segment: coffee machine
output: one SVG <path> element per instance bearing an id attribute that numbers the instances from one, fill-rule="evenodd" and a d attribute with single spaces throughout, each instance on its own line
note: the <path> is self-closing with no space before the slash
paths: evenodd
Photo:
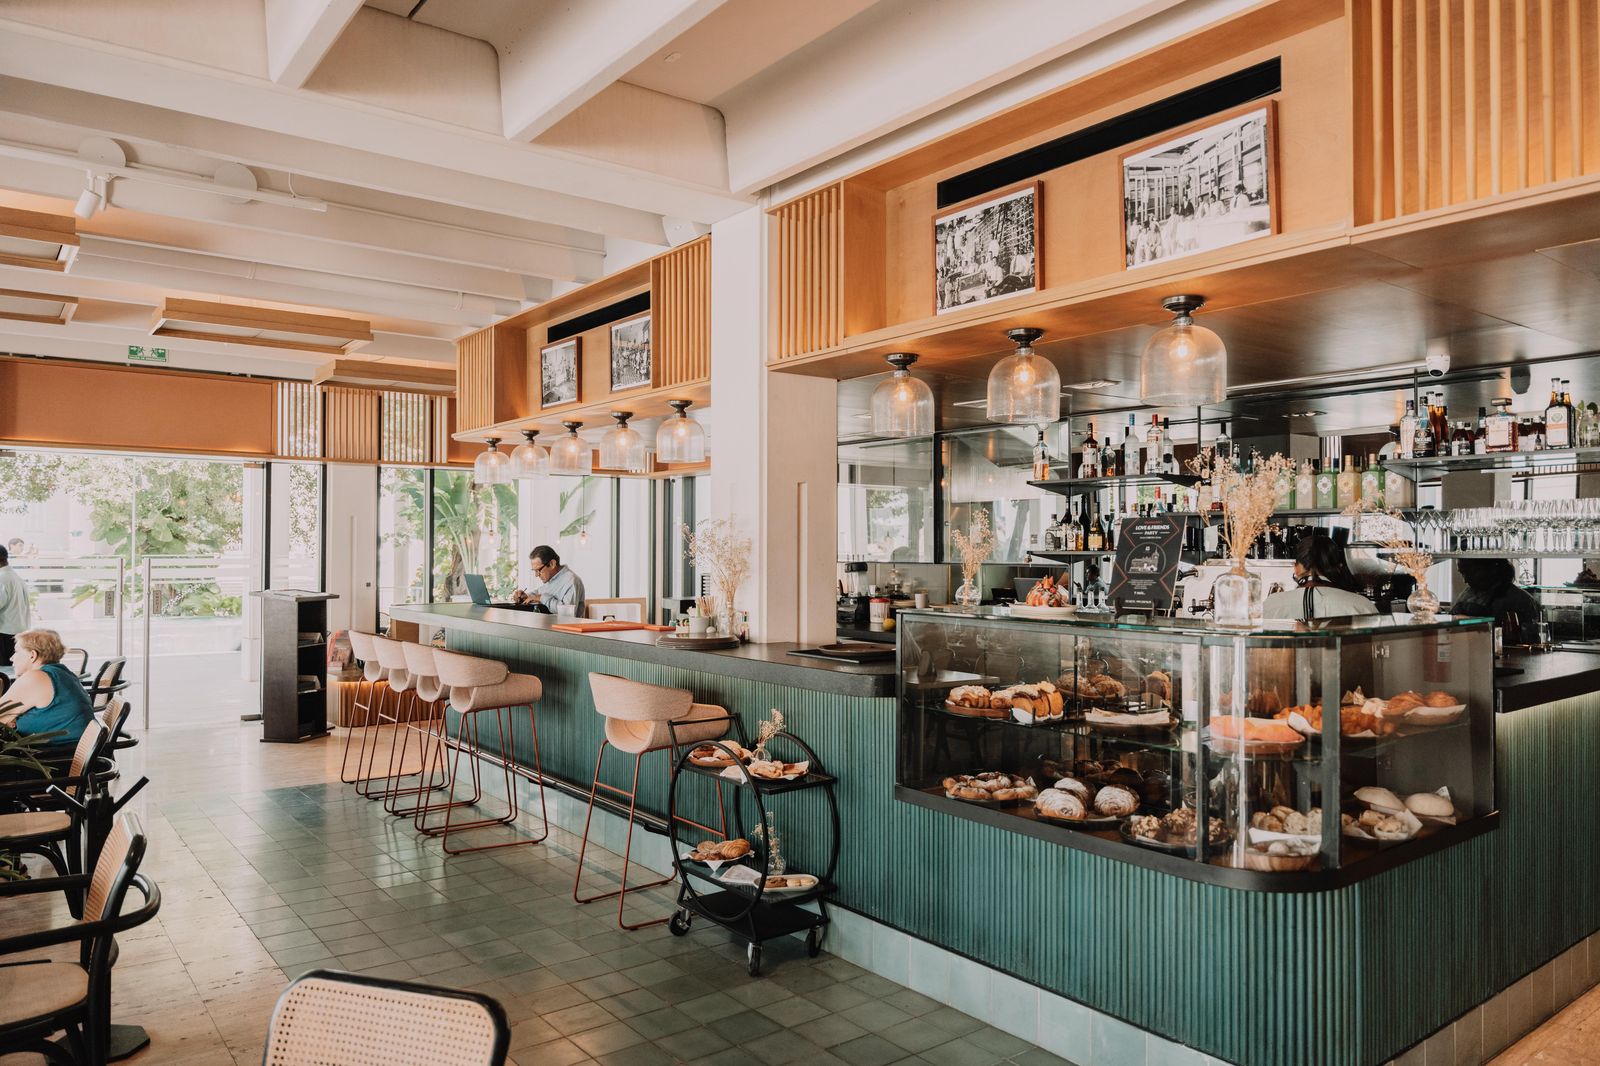
<path id="1" fill-rule="evenodd" d="M 844 574 L 837 606 L 837 627 L 842 630 L 864 630 L 868 628 L 870 611 L 867 581 L 868 563 L 860 561 L 844 563 Z"/>

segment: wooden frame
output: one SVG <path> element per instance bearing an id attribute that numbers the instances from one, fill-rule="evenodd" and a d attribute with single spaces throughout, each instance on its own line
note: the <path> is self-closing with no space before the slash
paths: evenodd
<path id="1" fill-rule="evenodd" d="M 336 355 L 344 354 L 371 341 L 373 337 L 368 321 L 335 316 L 318 315 L 267 308 L 168 297 L 153 314 L 150 335 L 188 338 L 217 343 L 233 343 Z M 255 337 L 174 326 L 170 322 L 218 326 L 233 329 L 249 329 L 310 334 L 328 338 L 328 344 L 264 337 Z"/>
<path id="2" fill-rule="evenodd" d="M 76 232 L 76 218 L 72 216 L 60 216 L 14 208 L 0 207 L 0 236 L 60 246 L 55 259 L 51 259 L 0 252 L 0 265 L 49 270 L 60 272 L 65 271 L 77 252 L 80 242 Z"/>
<path id="3" fill-rule="evenodd" d="M 538 398 L 540 409 L 546 409 L 574 405 L 582 402 L 582 349 L 580 336 L 572 336 L 562 341 L 542 347 L 539 354 L 539 389 Z M 569 346 L 572 350 L 572 376 L 570 397 L 552 400 L 546 399 L 546 360 Z"/>
<path id="4" fill-rule="evenodd" d="M 357 359 L 336 359 L 319 367 L 312 379 L 312 383 L 397 392 L 412 392 L 434 395 L 455 393 L 457 374 L 454 367 L 424 367 Z"/>
<path id="5" fill-rule="evenodd" d="M 610 327 L 610 347 L 608 355 L 610 392 L 614 393 L 631 391 L 652 386 L 654 379 L 654 363 L 650 340 L 651 313 L 646 313 L 618 322 L 612 323 Z M 647 361 L 643 380 L 630 382 L 619 385 L 617 374 L 618 366 L 617 361 L 618 333 L 636 326 L 642 323 L 644 328 L 644 344 Z"/>
<path id="6" fill-rule="evenodd" d="M 1276 102 L 1271 98 L 1224 111 L 1191 125 L 1159 135 L 1119 155 L 1118 171 L 1122 186 L 1121 232 L 1125 235 L 1124 269 L 1135 269 L 1229 247 L 1279 233 L 1281 198 L 1276 169 Z M 1224 127 L 1248 128 L 1242 121 L 1262 115 L 1261 160 L 1260 168 L 1265 197 L 1265 228 L 1256 228 L 1257 205 L 1216 209 L 1196 203 L 1196 196 L 1180 197 L 1195 205 L 1194 218 L 1186 219 L 1176 209 L 1161 217 L 1151 233 L 1133 237 L 1131 229 L 1129 175 L 1130 165 L 1141 158 L 1150 157 L 1188 141 L 1197 142 L 1215 130 L 1220 138 Z M 1170 245 L 1176 240 L 1187 240 L 1189 247 L 1153 255 L 1140 250 L 1146 237 Z M 1231 218 L 1233 212 L 1252 211 L 1251 216 L 1238 221 Z M 1225 192 L 1218 200 L 1219 206 L 1228 203 L 1232 195 Z M 1167 191 L 1164 187 L 1159 198 L 1165 200 Z M 1240 222 L 1251 228 L 1239 231 Z M 1184 239 L 1181 230 L 1188 230 L 1189 236 Z"/>
<path id="7" fill-rule="evenodd" d="M 1039 292 L 1043 287 L 1042 181 L 1034 179 L 978 196 L 938 212 L 933 217 L 934 265 L 934 306 L 937 315 L 992 302 L 1010 296 Z M 1031 223 L 1032 239 L 1030 285 L 1005 287 L 1021 277 L 1009 270 L 997 281 L 991 279 L 990 286 L 1002 289 L 977 299 L 962 300 L 959 277 L 976 278 L 974 270 L 962 275 L 952 275 L 952 284 L 957 286 L 946 303 L 943 295 L 946 291 L 941 276 L 941 239 L 940 228 L 948 219 L 980 213 L 1017 199 L 1028 195 L 1032 200 Z M 1012 266 L 1017 254 L 1012 253 Z"/>
<path id="8" fill-rule="evenodd" d="M 49 324 L 66 324 L 76 311 L 79 299 L 73 296 L 66 296 L 22 290 L 0 289 L 0 298 L 11 298 L 33 300 L 62 304 L 62 310 L 59 316 L 37 315 L 0 310 L 0 319 Z"/>

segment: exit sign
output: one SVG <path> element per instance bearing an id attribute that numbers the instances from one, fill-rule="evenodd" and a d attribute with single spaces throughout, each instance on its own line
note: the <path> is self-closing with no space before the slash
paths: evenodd
<path id="1" fill-rule="evenodd" d="M 163 348 L 153 348 L 147 349 L 142 346 L 128 345 L 128 361 L 163 364 L 167 364 L 167 350 Z"/>

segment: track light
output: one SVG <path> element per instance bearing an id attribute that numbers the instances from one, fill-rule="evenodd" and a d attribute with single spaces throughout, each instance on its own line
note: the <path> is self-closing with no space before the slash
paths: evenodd
<path id="1" fill-rule="evenodd" d="M 105 204 L 106 179 L 95 176 L 93 172 L 86 172 L 86 182 L 85 187 L 77 199 L 74 209 L 75 215 L 86 220 L 92 218 Z"/>

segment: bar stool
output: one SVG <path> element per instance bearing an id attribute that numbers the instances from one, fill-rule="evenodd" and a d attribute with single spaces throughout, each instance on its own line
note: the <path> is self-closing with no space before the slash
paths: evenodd
<path id="1" fill-rule="evenodd" d="M 372 709 L 372 701 L 377 682 L 383 678 L 384 672 L 378 660 L 373 634 L 351 629 L 349 633 L 352 652 L 362 665 L 363 675 L 357 682 L 351 708 L 353 721 L 357 710 L 361 711 L 361 746 L 358 752 L 355 776 L 349 776 L 348 754 L 355 728 L 347 725 L 346 741 L 341 764 L 341 782 L 354 783 L 360 780 L 359 773 L 365 753 L 371 723 L 366 720 Z"/>
<path id="2" fill-rule="evenodd" d="M 624 922 L 625 893 L 668 884 L 674 875 L 651 882 L 630 886 L 627 881 L 636 811 L 640 767 L 645 754 L 674 749 L 674 731 L 677 745 L 693 745 L 724 738 L 730 725 L 729 713 L 720 706 L 695 703 L 689 690 L 664 687 L 600 673 L 588 674 L 596 711 L 605 718 L 605 734 L 598 751 L 572 898 L 580 904 L 618 897 L 617 921 L 621 929 L 634 930 L 666 922 L 666 917 L 634 924 Z M 588 897 L 578 894 L 596 797 L 599 788 L 628 798 L 628 824 L 620 888 Z M 607 746 L 635 756 L 631 790 L 601 782 L 600 771 Z M 680 816 L 677 820 L 726 837 L 726 821 L 720 780 L 716 784 L 720 828 L 714 829 Z M 668 764 L 669 776 L 677 770 L 675 759 Z M 704 725 L 683 726 L 704 719 Z"/>
<path id="3" fill-rule="evenodd" d="M 454 748 L 445 803 L 437 805 L 446 814 L 442 826 L 427 826 L 426 809 L 419 814 L 417 828 L 426 834 L 439 836 L 445 853 L 452 855 L 541 842 L 548 836 L 549 822 L 543 782 L 534 705 L 542 696 L 542 684 L 535 675 L 513 673 L 499 661 L 434 648 L 433 657 L 439 682 L 450 690 L 449 707 L 458 712 L 457 736 L 450 742 L 447 724 L 442 739 Z M 504 770 L 508 812 L 503 816 L 453 823 L 452 810 L 476 802 L 482 795 L 478 766 L 481 750 L 478 716 L 494 711 L 499 740 L 499 762 Z M 514 777 L 519 774 L 526 777 L 538 787 L 543 830 L 538 836 L 461 848 L 449 847 L 449 834 L 513 823 L 520 814 Z M 515 769 L 515 754 L 507 740 L 514 737 L 511 710 L 526 706 L 532 739 L 533 765 L 532 773 Z M 473 798 L 469 801 L 456 801 L 455 793 L 463 750 L 470 756 L 469 770 L 473 780 Z"/>
<path id="4" fill-rule="evenodd" d="M 409 698 L 414 699 L 411 677 L 407 669 L 402 642 L 375 635 L 370 638 L 388 686 L 386 691 L 377 694 L 374 723 L 378 733 L 385 723 L 398 726 L 401 709 Z M 378 746 L 378 737 L 375 732 L 372 746 L 366 755 L 366 777 L 356 785 L 358 793 L 370 799 L 379 799 L 387 795 L 392 783 L 389 776 L 374 777 L 372 773 Z M 400 738 L 391 734 L 389 769 L 393 771 L 393 755 Z"/>
<path id="5" fill-rule="evenodd" d="M 444 764 L 439 747 L 431 743 L 439 739 L 435 724 L 442 721 L 442 704 L 448 697 L 448 690 L 439 681 L 431 646 L 402 641 L 401 647 L 410 679 L 413 713 L 400 724 L 400 744 L 398 750 L 398 767 L 403 767 L 411 735 L 418 734 L 420 757 L 419 783 L 415 788 L 399 789 L 395 746 L 391 746 L 391 759 L 384 805 L 388 813 L 402 817 L 412 817 L 427 802 L 421 797 L 445 787 Z M 417 803 L 405 808 L 399 808 L 398 799 L 407 795 L 418 795 Z"/>

